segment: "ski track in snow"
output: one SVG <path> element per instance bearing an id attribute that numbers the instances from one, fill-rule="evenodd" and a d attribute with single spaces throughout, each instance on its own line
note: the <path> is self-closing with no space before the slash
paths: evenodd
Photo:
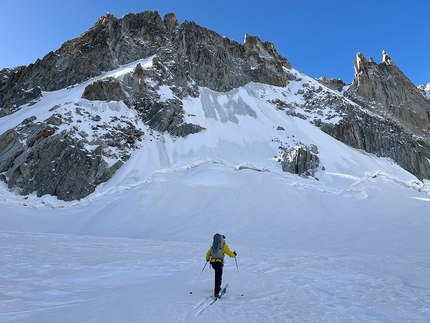
<path id="1" fill-rule="evenodd" d="M 224 322 L 426 322 L 430 317 L 430 282 L 428 275 L 430 264 L 427 256 L 398 256 L 323 254 L 299 252 L 293 250 L 254 248 L 250 250 L 243 248 L 238 258 L 239 274 L 232 259 L 227 259 L 223 279 L 231 285 L 225 297 L 209 307 L 213 281 L 213 270 L 207 267 L 197 283 L 197 275 L 203 260 L 202 253 L 206 246 L 191 244 L 121 238 L 9 232 L 0 234 L 1 245 L 2 275 L 0 294 L 0 322 L 56 322 L 61 317 L 61 322 L 203 322 L 220 320 Z M 188 294 L 192 285 L 193 294 Z"/>

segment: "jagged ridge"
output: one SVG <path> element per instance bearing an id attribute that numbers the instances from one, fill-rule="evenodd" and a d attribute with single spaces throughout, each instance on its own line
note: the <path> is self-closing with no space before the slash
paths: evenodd
<path id="1" fill-rule="evenodd" d="M 192 22 L 186 21 L 179 26 L 175 14 L 166 14 L 163 21 L 157 11 L 146 11 L 138 14 L 127 14 L 120 20 L 109 14 L 100 18 L 93 27 L 79 37 L 64 43 L 61 48 L 30 65 L 1 71 L 0 117 L 14 112 L 19 106 L 39 97 L 40 91 L 28 99 L 22 98 L 22 88 L 29 92 L 39 88 L 43 91 L 55 91 L 87 80 L 92 77 L 101 75 L 102 71 L 109 71 L 136 60 L 156 55 L 165 63 L 176 62 L 170 66 L 178 84 L 185 88 L 185 84 L 192 79 L 199 86 L 207 87 L 219 91 L 227 91 L 246 84 L 252 81 L 283 86 L 288 77 L 283 71 L 282 67 L 292 68 L 289 62 L 278 54 L 272 43 L 260 41 L 258 37 L 247 35 L 244 46 Z"/>

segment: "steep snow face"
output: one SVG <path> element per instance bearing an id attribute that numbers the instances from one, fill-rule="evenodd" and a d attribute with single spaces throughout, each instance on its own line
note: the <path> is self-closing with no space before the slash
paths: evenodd
<path id="1" fill-rule="evenodd" d="M 62 116 L 62 124 L 50 129 L 54 131 L 53 135 L 65 132 L 68 137 L 75 138 L 77 142 L 83 142 L 84 154 L 96 154 L 102 142 L 102 158 L 108 167 L 114 166 L 117 161 L 124 162 L 134 153 L 139 154 L 138 150 L 143 149 L 142 153 L 147 156 L 158 156 L 147 160 L 142 180 L 157 169 L 168 169 L 176 163 L 175 158 L 180 163 L 198 163 L 211 159 L 218 159 L 239 168 L 242 164 L 278 172 L 281 167 L 277 159 L 284 150 L 299 144 L 288 131 L 289 118 L 284 110 L 286 104 L 289 112 L 293 110 L 294 114 L 311 121 L 317 118 L 326 122 L 336 122 L 341 116 L 329 106 L 314 111 L 304 108 L 303 98 L 304 88 L 314 88 L 320 84 L 294 70 L 288 70 L 294 80 L 283 88 L 253 83 L 226 93 L 216 92 L 203 87 L 199 89 L 200 95 L 196 98 L 188 97 L 182 100 L 183 110 L 183 122 L 200 126 L 206 130 L 200 133 L 180 139 L 153 131 L 143 124 L 138 112 L 120 101 L 89 101 L 82 98 L 84 90 L 88 85 L 100 80 L 113 78 L 119 82 L 123 81 L 125 76 L 130 76 L 137 65 L 144 69 L 152 68 L 153 61 L 152 56 L 126 65 L 80 84 L 59 91 L 43 93 L 43 98 L 35 104 L 24 107 L 15 113 L 0 119 L 0 132 L 4 134 L 7 130 L 17 127 L 22 128 L 26 126 L 24 120 L 32 120 L 33 124 L 43 123 L 54 115 Z M 179 100 L 168 86 L 153 84 L 161 102 L 173 99 Z M 138 129 L 139 139 L 130 145 L 128 135 L 122 136 L 121 132 L 128 128 Z M 140 134 L 146 134 L 141 141 Z M 188 153 L 193 149 L 193 154 Z"/>
<path id="2" fill-rule="evenodd" d="M 104 148 L 103 159 L 111 166 L 124 154 L 132 156 L 111 180 L 101 185 L 86 200 L 91 201 L 112 191 L 124 190 L 149 180 L 154 173 L 175 171 L 210 163 L 222 164 L 231 169 L 251 169 L 278 174 L 287 179 L 296 178 L 283 172 L 279 160 L 284 151 L 299 145 L 316 145 L 321 163 L 314 177 L 307 181 L 330 192 L 345 189 L 360 179 L 381 175 L 415 187 L 423 187 L 413 176 L 397 167 L 389 160 L 379 159 L 347 147 L 324 133 L 312 124 L 318 121 L 335 124 L 344 116 L 333 105 L 322 100 L 323 96 L 331 96 L 358 108 L 355 104 L 340 96 L 338 92 L 331 90 L 296 70 L 288 70 L 291 79 L 285 87 L 278 87 L 256 83 L 251 83 L 226 93 L 218 92 L 205 88 L 199 88 L 200 96 L 183 98 L 183 122 L 197 125 L 205 129 L 199 133 L 182 137 L 174 137 L 151 130 L 141 121 L 137 112 L 120 101 L 116 102 L 90 101 L 81 98 L 85 87 L 95 81 L 107 78 L 114 78 L 120 82 L 139 64 L 144 68 L 150 68 L 153 62 L 152 57 L 131 63 L 75 86 L 54 92 L 45 93 L 38 103 L 28 106 L 9 116 L 0 119 L 0 133 L 20 124 L 24 120 L 34 116 L 39 123 L 56 113 L 67 117 L 68 122 L 60 125 L 56 132 L 67 131 L 71 134 L 87 141 L 86 150 L 96 149 L 98 140 L 116 128 L 127 128 L 129 124 L 145 133 L 139 144 L 121 151 L 115 146 Z M 161 100 L 177 98 L 168 86 L 156 87 Z M 309 106 L 308 91 L 313 92 L 315 97 L 321 97 L 321 105 L 315 108 Z M 20 198 L 5 191 L 2 195 L 19 203 Z M 24 204 L 33 203 L 31 196 Z M 54 200 L 46 195 L 45 200 Z M 53 204 L 64 205 L 59 201 Z M 39 204 L 38 199 L 34 203 Z"/>

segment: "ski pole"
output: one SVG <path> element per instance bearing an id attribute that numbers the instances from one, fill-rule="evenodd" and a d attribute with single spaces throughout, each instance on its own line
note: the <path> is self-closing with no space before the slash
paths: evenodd
<path id="1" fill-rule="evenodd" d="M 206 266 L 209 261 L 206 261 L 204 267 L 203 267 L 197 280 L 194 284 L 194 288 L 195 286 L 199 280 Z M 192 291 L 190 291 L 190 294 L 192 294 Z"/>
<path id="2" fill-rule="evenodd" d="M 238 265 L 237 260 L 237 254 L 236 257 L 233 259 L 235 259 L 237 271 L 239 280 L 240 288 L 242 292 L 241 296 L 243 296 L 243 290 L 240 277 Z"/>

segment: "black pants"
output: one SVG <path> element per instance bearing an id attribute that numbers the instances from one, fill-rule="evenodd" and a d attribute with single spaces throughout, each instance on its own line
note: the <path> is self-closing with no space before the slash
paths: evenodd
<path id="1" fill-rule="evenodd" d="M 222 277 L 223 269 L 223 264 L 220 262 L 214 262 L 212 263 L 211 263 L 213 270 L 214 268 L 215 274 L 215 279 L 214 294 L 217 295 L 221 290 Z"/>

